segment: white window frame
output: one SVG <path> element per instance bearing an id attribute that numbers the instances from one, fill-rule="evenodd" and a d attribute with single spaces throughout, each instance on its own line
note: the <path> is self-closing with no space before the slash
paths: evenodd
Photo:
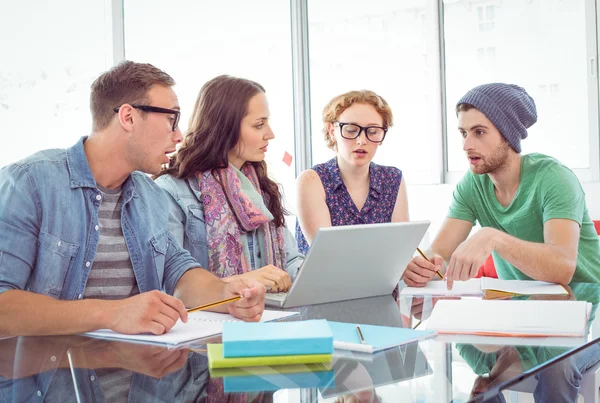
<path id="1" fill-rule="evenodd" d="M 597 0 L 586 0 L 585 5 L 585 11 L 587 62 L 588 105 L 589 157 L 589 168 L 572 169 L 582 183 L 600 182 L 600 105 L 599 101 L 600 95 L 598 76 L 598 65 L 599 43 L 598 38 L 600 34 L 600 30 L 597 21 L 600 21 L 600 10 L 597 6 Z M 453 185 L 459 182 L 464 175 L 466 171 L 449 171 L 448 169 L 447 126 L 443 125 L 444 137 L 444 183 Z M 444 122 L 447 120 L 447 109 L 443 108 Z M 443 0 L 439 0 L 441 4 L 440 9 L 443 13 Z M 442 71 L 442 75 L 445 75 L 445 71 Z M 440 20 L 443 25 L 443 18 Z M 445 98 L 445 90 L 443 95 Z"/>

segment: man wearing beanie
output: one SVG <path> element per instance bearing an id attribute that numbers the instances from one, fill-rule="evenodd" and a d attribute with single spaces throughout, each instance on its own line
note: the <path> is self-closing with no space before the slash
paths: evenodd
<path id="1" fill-rule="evenodd" d="M 594 226 L 589 216 L 582 187 L 573 172 L 554 158 L 537 153 L 521 155 L 521 141 L 527 137 L 527 129 L 537 121 L 537 111 L 534 101 L 523 88 L 512 84 L 494 83 L 475 87 L 464 95 L 457 103 L 458 130 L 463 140 L 463 148 L 470 164 L 470 170 L 457 185 L 447 217 L 431 248 L 431 263 L 420 257 L 414 257 L 402 277 L 408 286 L 423 286 L 433 278 L 438 269 L 445 272 L 448 288 L 452 288 L 454 281 L 464 281 L 476 276 L 488 256 L 492 254 L 499 279 L 541 280 L 566 285 L 572 282 L 600 283 L 600 246 Z M 565 362 L 562 376 L 544 376 L 541 372 L 534 396 L 537 401 L 576 401 L 582 372 L 593 358 L 596 363 L 600 358 L 600 349 L 597 344 L 592 358 L 586 349 Z M 482 228 L 469 238 L 472 228 L 476 221 Z"/>

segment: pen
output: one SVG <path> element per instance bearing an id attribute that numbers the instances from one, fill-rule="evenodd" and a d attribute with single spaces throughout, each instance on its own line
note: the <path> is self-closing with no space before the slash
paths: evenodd
<path id="1" fill-rule="evenodd" d="M 366 344 L 366 343 L 364 339 L 363 335 L 359 326 L 357 324 L 356 328 L 361 342 L 361 344 Z"/>
<path id="2" fill-rule="evenodd" d="M 431 262 L 421 250 L 417 246 L 417 250 L 420 255 L 428 262 L 431 263 Z M 439 269 L 436 273 L 440 278 L 441 279 L 443 280 L 444 278 L 440 272 L 439 273 Z"/>
<path id="3" fill-rule="evenodd" d="M 187 309 L 188 314 L 189 313 L 193 312 L 207 309 L 223 304 L 236 301 L 242 298 L 242 295 L 238 295 L 236 296 L 221 300 L 211 303 L 199 306 Z"/>

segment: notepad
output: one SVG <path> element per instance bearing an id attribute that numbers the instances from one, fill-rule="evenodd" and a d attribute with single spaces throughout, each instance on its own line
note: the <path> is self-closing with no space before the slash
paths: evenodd
<path id="1" fill-rule="evenodd" d="M 141 334 L 131 335 L 118 333 L 108 329 L 103 329 L 91 332 L 83 333 L 87 336 L 148 343 L 157 343 L 161 344 L 174 345 L 198 339 L 216 335 L 222 333 L 224 323 L 233 322 L 244 322 L 228 314 L 203 311 L 188 313 L 188 323 L 183 323 L 180 319 L 168 333 L 162 335 L 146 334 Z M 276 320 L 298 314 L 298 312 L 286 312 L 270 310 L 265 310 L 259 322 L 267 322 Z"/>
<path id="2" fill-rule="evenodd" d="M 507 280 L 485 277 L 473 278 L 466 281 L 454 281 L 452 290 L 447 290 L 447 285 L 445 281 L 429 281 L 425 287 L 406 287 L 401 290 L 400 296 L 431 295 L 456 296 L 481 296 L 487 291 L 491 291 L 513 295 L 569 295 L 564 287 L 558 284 L 551 283 L 540 281 L 518 280 Z"/>
<path id="3" fill-rule="evenodd" d="M 591 304 L 584 301 L 512 300 L 441 300 L 436 303 L 426 325 L 427 330 L 433 330 L 441 334 L 468 334 L 490 336 L 529 337 L 582 337 L 586 335 L 589 314 L 591 310 Z"/>
<path id="4" fill-rule="evenodd" d="M 207 350 L 209 369 L 230 368 L 244 367 L 265 366 L 304 364 L 329 363 L 332 359 L 332 354 L 306 354 L 300 355 L 270 356 L 242 357 L 225 358 L 223 355 L 223 344 L 207 344 Z"/>
<path id="5" fill-rule="evenodd" d="M 309 372 L 309 371 L 273 373 L 265 373 L 257 374 L 249 373 L 245 376 L 227 376 L 223 377 L 224 393 L 243 392 L 275 391 L 283 389 L 312 388 L 319 388 L 329 384 L 334 383 L 335 373 L 331 370 L 326 371 L 321 371 Z M 215 372 L 211 372 L 212 377 Z"/>
<path id="6" fill-rule="evenodd" d="M 362 345 L 356 329 L 357 324 L 351 323 L 336 322 L 328 321 L 329 326 L 332 330 L 334 341 L 334 348 L 338 349 L 355 351 L 359 352 L 372 353 L 426 338 L 435 336 L 435 332 L 430 330 L 416 330 L 396 327 L 378 326 L 361 324 L 359 325 L 366 343 Z"/>
<path id="7" fill-rule="evenodd" d="M 326 320 L 310 320 L 295 322 L 261 323 L 225 323 L 223 330 L 223 354 L 225 358 L 238 357 L 272 356 L 281 355 L 317 354 L 333 354 L 333 335 Z"/>

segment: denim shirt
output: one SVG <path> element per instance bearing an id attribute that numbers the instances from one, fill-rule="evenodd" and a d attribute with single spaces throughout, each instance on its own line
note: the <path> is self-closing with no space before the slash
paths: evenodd
<path id="1" fill-rule="evenodd" d="M 168 197 L 170 214 L 169 219 L 169 229 L 177 242 L 180 242 L 203 267 L 208 269 L 208 252 L 206 234 L 206 226 L 204 218 L 204 211 L 198 182 L 195 178 L 177 179 L 169 175 L 163 175 L 155 181 Z M 286 258 L 286 270 L 293 281 L 300 266 L 304 260 L 304 256 L 299 252 L 293 235 L 286 227 L 284 231 Z M 253 245 L 251 253 L 257 269 L 267 264 L 259 247 L 259 243 L 255 231 L 242 236 L 253 237 L 244 242 L 248 245 Z"/>
<path id="2" fill-rule="evenodd" d="M 55 368 L 38 374 L 16 379 L 5 378 L 0 376 L 0 403 L 33 402 L 93 402 L 102 403 L 106 401 L 104 392 L 94 369 L 77 368 L 74 362 L 75 368 Z M 190 353 L 185 364 L 182 368 L 160 378 L 156 378 L 139 373 L 134 372 L 129 389 L 128 403 L 136 402 L 145 403 L 154 401 L 159 402 L 195 402 L 207 397 L 207 386 L 210 381 L 206 356 L 195 353 Z M 60 358 L 60 352 L 52 351 L 53 359 Z M 51 357 L 39 357 L 47 361 Z"/>
<path id="3" fill-rule="evenodd" d="M 0 260 L 0 293 L 9 290 L 24 290 L 64 300 L 82 299 L 88 277 L 94 260 L 99 238 L 98 213 L 101 197 L 85 154 L 83 137 L 72 148 L 41 151 L 23 160 L 0 169 Z M 133 172 L 123 184 L 121 224 L 140 292 L 160 289 L 172 295 L 181 276 L 190 268 L 198 267 L 198 263 L 174 240 L 168 229 L 168 204 L 165 196 L 149 177 L 139 172 Z"/>

